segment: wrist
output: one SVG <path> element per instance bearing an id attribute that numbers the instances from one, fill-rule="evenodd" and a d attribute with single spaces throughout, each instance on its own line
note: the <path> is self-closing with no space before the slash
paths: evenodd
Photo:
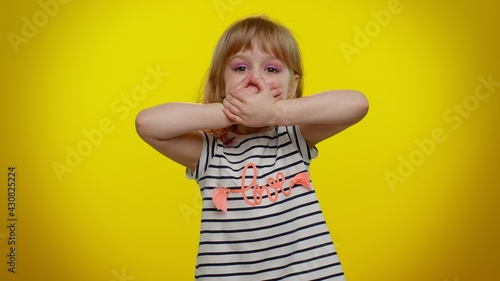
<path id="1" fill-rule="evenodd" d="M 271 112 L 272 112 L 271 124 L 269 125 L 276 126 L 284 126 L 289 125 L 286 108 L 286 101 L 284 100 L 278 100 L 273 103 Z"/>

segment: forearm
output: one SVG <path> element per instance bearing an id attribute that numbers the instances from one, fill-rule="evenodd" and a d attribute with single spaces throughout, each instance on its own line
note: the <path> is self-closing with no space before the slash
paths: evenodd
<path id="1" fill-rule="evenodd" d="M 368 102 L 365 96 L 360 92 L 349 90 L 337 90 L 320 93 L 296 99 L 285 100 L 276 102 L 275 115 L 275 125 L 281 125 L 285 126 L 290 125 L 317 124 L 333 125 L 354 124 L 363 118 L 366 114 L 368 110 Z"/>
<path id="2" fill-rule="evenodd" d="M 136 116 L 136 127 L 139 134 L 142 138 L 167 139 L 173 138 L 188 133 L 200 130 L 223 128 L 233 124 L 222 111 L 223 105 L 219 103 L 205 104 L 183 103 L 166 103 L 147 109 L 143 110 Z"/>

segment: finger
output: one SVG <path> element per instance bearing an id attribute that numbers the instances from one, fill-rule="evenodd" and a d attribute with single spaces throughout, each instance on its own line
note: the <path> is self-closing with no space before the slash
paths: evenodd
<path id="1" fill-rule="evenodd" d="M 237 114 L 239 111 L 238 107 L 230 101 L 226 99 L 224 99 L 223 102 L 224 108 L 226 109 L 233 114 Z M 238 102 L 237 100 L 234 101 Z"/>
<path id="2" fill-rule="evenodd" d="M 228 118 L 232 120 L 234 120 L 234 116 L 227 108 L 223 108 L 223 112 L 226 116 Z"/>
<path id="3" fill-rule="evenodd" d="M 270 90 L 274 90 L 278 88 L 276 84 L 276 83 L 271 82 L 271 83 L 268 84 L 268 86 Z"/>
<path id="4" fill-rule="evenodd" d="M 244 99 L 244 95 L 247 89 L 248 88 L 244 88 L 242 89 L 236 89 L 230 90 L 230 92 L 226 95 L 225 99 L 227 99 L 231 104 L 235 104 L 239 102 L 241 103 Z"/>
<path id="5" fill-rule="evenodd" d="M 281 88 L 278 88 L 270 90 L 270 94 L 274 97 L 276 97 L 282 94 L 282 90 Z"/>
<path id="6" fill-rule="evenodd" d="M 224 108 L 228 109 L 233 106 L 229 100 L 227 99 L 229 98 L 225 98 L 224 100 L 223 98 L 223 104 Z"/>
<path id="7" fill-rule="evenodd" d="M 226 101 L 230 102 L 233 98 L 234 100 L 233 94 L 232 96 L 232 91 L 228 92 L 230 93 L 226 93 L 225 97 L 223 97 L 223 103 Z"/>
<path id="8" fill-rule="evenodd" d="M 251 82 L 253 78 L 253 74 L 251 73 L 248 75 L 241 81 L 237 84 L 236 89 L 239 89 L 248 87 L 248 86 Z"/>
<path id="9" fill-rule="evenodd" d="M 258 87 L 254 85 L 250 84 L 252 85 L 249 85 L 246 89 L 247 92 L 249 93 L 256 94 L 260 91 Z"/>
<path id="10" fill-rule="evenodd" d="M 242 120 L 240 119 L 242 118 L 240 118 L 234 114 L 229 110 L 226 107 L 225 109 L 224 107 L 223 112 L 226 116 L 228 118 L 231 120 L 232 120 L 236 123 L 237 123 Z"/>
<path id="11" fill-rule="evenodd" d="M 244 93 L 247 88 L 242 88 L 244 89 L 234 89 L 229 92 L 226 97 L 230 103 L 234 104 L 238 102 L 242 102 L 244 99 L 245 95 Z"/>
<path id="12" fill-rule="evenodd" d="M 264 79 L 260 78 L 252 78 L 251 83 L 259 88 L 260 91 L 258 92 L 269 91 L 269 87 L 268 86 L 265 82 Z"/>
<path id="13" fill-rule="evenodd" d="M 228 99 L 228 95 L 226 98 L 224 98 L 222 102 L 224 107 L 225 108 L 230 105 L 230 103 Z"/>

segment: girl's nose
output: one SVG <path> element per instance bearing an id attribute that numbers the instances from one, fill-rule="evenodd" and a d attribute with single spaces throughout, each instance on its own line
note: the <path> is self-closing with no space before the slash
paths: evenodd
<path id="1" fill-rule="evenodd" d="M 262 74 L 261 76 L 260 70 L 256 69 L 255 69 L 253 70 L 252 71 L 253 77 L 256 78 L 262 78 Z"/>

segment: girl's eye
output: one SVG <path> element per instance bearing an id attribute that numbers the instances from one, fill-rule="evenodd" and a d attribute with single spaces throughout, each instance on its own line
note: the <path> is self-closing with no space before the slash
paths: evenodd
<path id="1" fill-rule="evenodd" d="M 245 66 L 238 66 L 232 69 L 236 71 L 242 72 L 247 70 L 247 67 Z"/>
<path id="2" fill-rule="evenodd" d="M 273 73 L 277 73 L 281 71 L 277 68 L 273 67 L 267 67 L 265 70 L 268 72 Z"/>

